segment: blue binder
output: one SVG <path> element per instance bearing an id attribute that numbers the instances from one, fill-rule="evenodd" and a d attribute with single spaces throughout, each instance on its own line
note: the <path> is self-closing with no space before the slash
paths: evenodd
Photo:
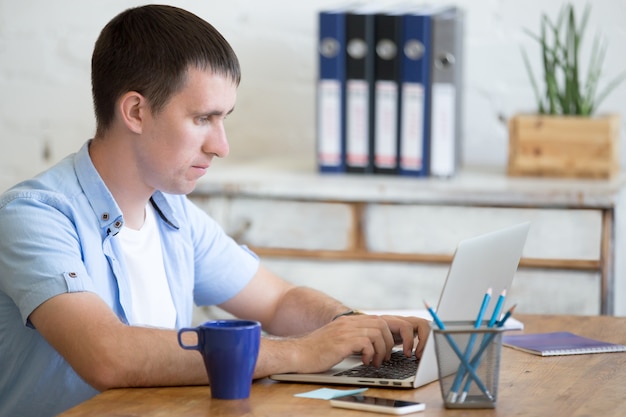
<path id="1" fill-rule="evenodd" d="M 431 73 L 430 69 L 431 57 L 432 33 L 430 12 L 426 9 L 405 13 L 402 34 L 401 75 L 400 92 L 401 108 L 399 135 L 399 150 L 398 173 L 401 175 L 428 176 L 430 124 L 430 97 Z"/>
<path id="2" fill-rule="evenodd" d="M 320 172 L 345 172 L 345 90 L 346 68 L 345 58 L 346 38 L 346 26 L 345 9 L 337 9 L 319 12 L 319 37 L 318 41 L 319 69 L 317 92 L 317 139 L 317 163 Z"/>
<path id="3" fill-rule="evenodd" d="M 432 38 L 432 15 L 440 11 L 441 7 L 420 6 L 403 12 L 401 55 L 400 109 L 399 146 L 398 174 L 402 175 L 429 176 L 430 134 L 430 128 L 431 110 L 430 106 L 431 84 Z"/>

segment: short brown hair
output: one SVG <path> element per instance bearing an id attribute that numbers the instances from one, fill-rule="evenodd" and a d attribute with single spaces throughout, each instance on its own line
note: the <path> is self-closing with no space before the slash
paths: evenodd
<path id="1" fill-rule="evenodd" d="M 116 16 L 102 30 L 95 44 L 92 59 L 92 91 L 97 127 L 96 136 L 102 135 L 111 125 L 115 112 L 115 101 L 128 91 L 136 91 L 146 97 L 153 113 L 160 112 L 172 95 L 184 86 L 188 69 L 194 67 L 203 70 L 208 69 L 217 74 L 231 78 L 235 85 L 239 84 L 241 75 L 239 63 L 235 53 L 227 41 L 212 25 L 192 13 L 176 7 L 161 5 L 150 5 L 129 9 Z"/>

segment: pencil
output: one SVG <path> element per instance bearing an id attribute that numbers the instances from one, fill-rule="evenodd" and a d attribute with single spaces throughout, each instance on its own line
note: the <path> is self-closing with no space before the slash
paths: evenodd
<path id="1" fill-rule="evenodd" d="M 470 377 L 475 380 L 476 383 L 480 390 L 491 400 L 493 400 L 493 396 L 489 391 L 484 385 L 475 371 L 470 365 L 466 359 L 456 343 L 450 335 L 444 332 L 444 337 L 446 337 L 447 341 L 454 352 L 463 364 L 467 367 Z M 445 330 L 445 326 L 436 313 L 427 303 L 425 300 L 424 304 L 427 310 L 440 330 Z"/>
<path id="2" fill-rule="evenodd" d="M 425 300 L 424 304 L 428 312 L 429 312 L 433 319 L 435 323 L 441 330 L 445 330 L 445 326 L 433 309 L 428 304 Z"/>
<path id="3" fill-rule="evenodd" d="M 493 333 L 486 336 L 483 340 L 479 348 L 474 357 L 470 362 L 470 365 L 476 369 L 480 363 L 481 357 L 483 353 L 490 344 L 496 335 L 496 333 Z M 513 305 L 505 314 L 501 320 L 496 322 L 496 327 L 501 328 L 512 315 L 517 305 Z M 468 377 L 462 393 L 459 399 L 459 402 L 464 402 L 468 392 L 472 380 Z M 495 309 L 492 317 L 497 317 L 496 313 Z"/>
<path id="4" fill-rule="evenodd" d="M 516 307 L 516 304 L 515 304 L 506 312 L 502 319 L 498 322 L 497 327 L 503 327 L 506 322 L 511 316 L 513 313 Z"/>
<path id="5" fill-rule="evenodd" d="M 467 372 L 462 362 L 458 369 L 451 389 L 448 395 L 449 402 L 456 402 L 459 389 Z M 484 295 L 474 326 L 475 329 L 478 329 L 482 323 L 484 314 L 491 299 L 492 288 L 488 288 Z M 465 359 L 469 361 L 474 346 L 477 335 L 477 333 L 471 333 L 464 355 Z"/>
<path id="6" fill-rule="evenodd" d="M 498 323 L 498 319 L 506 296 L 506 289 L 504 289 L 499 296 L 495 306 L 491 317 L 487 325 L 488 328 L 491 328 Z M 485 334 L 482 341 L 478 351 L 475 356 L 479 358 L 482 353 L 493 339 L 493 335 Z M 459 398 L 459 402 L 464 402 L 470 387 L 471 383 L 471 379 L 469 378 L 467 379 L 460 397 Z M 470 361 L 470 364 L 476 368 L 480 362 L 481 359 Z M 462 379 L 466 376 L 464 374 L 461 379 Z"/>
<path id="7" fill-rule="evenodd" d="M 490 320 L 488 323 L 488 327 L 493 327 L 496 323 L 500 314 L 506 295 L 506 289 L 504 289 L 499 296 L 495 306 Z"/>

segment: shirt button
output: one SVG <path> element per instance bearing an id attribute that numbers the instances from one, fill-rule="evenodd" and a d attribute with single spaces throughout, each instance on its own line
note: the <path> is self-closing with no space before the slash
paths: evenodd
<path id="1" fill-rule="evenodd" d="M 122 222 L 120 221 L 116 221 L 114 225 L 114 227 L 119 228 L 121 228 L 122 224 Z"/>
<path id="2" fill-rule="evenodd" d="M 75 272 L 69 272 L 68 275 L 69 277 L 74 278 L 78 277 L 78 274 Z"/>
<path id="3" fill-rule="evenodd" d="M 109 218 L 109 214 L 107 213 L 103 213 L 101 217 L 103 221 L 107 221 Z"/>

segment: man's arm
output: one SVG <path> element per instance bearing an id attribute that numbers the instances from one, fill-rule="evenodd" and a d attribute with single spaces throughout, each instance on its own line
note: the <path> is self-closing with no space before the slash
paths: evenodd
<path id="1" fill-rule="evenodd" d="M 261 265 L 255 275 L 245 288 L 234 297 L 221 305 L 223 309 L 238 317 L 255 319 L 262 323 L 264 331 L 277 336 L 294 336 L 308 333 L 328 323 L 337 315 L 350 309 L 338 301 L 316 290 L 305 287 L 298 287 L 282 279 Z"/>
<path id="2" fill-rule="evenodd" d="M 365 315 L 344 317 L 331 321 L 334 316 L 348 309 L 339 302 L 315 290 L 293 286 L 261 267 L 250 283 L 235 297 L 222 305 L 228 311 L 241 317 L 259 320 L 269 333 L 285 336 L 297 336 L 280 338 L 263 337 L 254 378 L 282 372 L 314 372 L 326 370 L 353 353 L 360 353 L 364 362 L 379 365 L 389 354 L 395 338 L 401 337 L 407 354 L 412 350 L 415 335 L 419 337 L 418 353 L 428 334 L 428 323 L 422 319 L 387 316 L 382 317 Z M 100 297 L 90 292 L 59 294 L 42 304 L 29 315 L 33 325 L 87 383 L 100 390 L 122 387 L 207 384 L 208 379 L 201 355 L 195 352 L 182 349 L 178 344 L 176 331 L 124 325 Z M 196 340 L 188 340 L 187 344 L 193 344 Z"/>
<path id="3" fill-rule="evenodd" d="M 30 322 L 52 346 L 60 353 L 84 380 L 98 390 L 122 387 L 208 384 L 208 379 L 201 355 L 197 352 L 182 349 L 178 344 L 176 331 L 125 325 L 96 293 L 78 292 L 57 295 L 43 303 L 30 314 Z M 358 345 L 351 346 L 341 342 L 342 350 L 332 346 L 342 338 L 349 338 L 345 321 L 338 320 L 339 325 L 333 330 L 300 338 L 286 339 L 263 338 L 255 377 L 262 377 L 276 372 L 320 370 L 331 366 L 352 352 L 362 350 Z M 319 297 L 324 302 L 329 302 L 329 310 L 325 315 L 332 318 L 334 311 L 344 308 L 341 304 L 315 291 L 294 287 L 271 275 L 258 274 L 243 292 L 235 298 L 245 303 L 235 312 L 261 321 L 269 328 L 277 328 L 282 324 L 299 334 L 321 326 L 331 320 L 327 318 L 307 323 L 306 314 L 290 320 L 284 316 L 289 313 L 287 306 L 295 307 L 293 300 L 298 298 L 310 299 L 312 309 L 318 304 L 313 300 Z M 309 359 L 323 354 L 330 347 L 330 354 L 321 361 Z M 250 293 L 256 293 L 254 300 L 247 297 Z M 283 299 L 287 301 L 285 305 L 275 304 Z M 194 344 L 196 340 L 188 340 L 187 344 Z M 308 368 L 314 363 L 317 368 Z M 238 305 L 233 299 L 230 304 Z M 302 349 L 310 344 L 310 349 Z M 310 309 L 294 308 L 305 311 Z M 256 287 L 265 283 L 261 288 Z"/>
<path id="4" fill-rule="evenodd" d="M 84 380 L 98 390 L 120 387 L 145 386 L 186 385 L 207 384 L 208 379 L 200 353 L 182 349 L 178 344 L 176 331 L 124 325 L 100 297 L 90 292 L 80 292 L 57 295 L 43 303 L 31 313 L 30 318 L 32 324 L 42 335 L 67 361 Z M 193 344 L 196 340 L 190 340 L 186 343 Z"/>

